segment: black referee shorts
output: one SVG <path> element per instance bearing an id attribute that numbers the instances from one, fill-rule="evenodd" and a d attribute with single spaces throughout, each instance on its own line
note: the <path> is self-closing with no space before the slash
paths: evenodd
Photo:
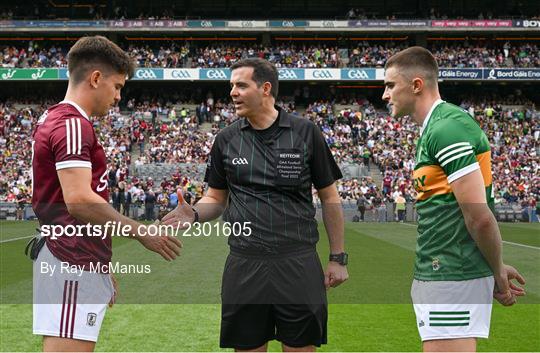
<path id="1" fill-rule="evenodd" d="M 252 255 L 232 250 L 226 261 L 222 284 L 222 316 L 220 342 L 220 348 L 253 349 L 258 347 L 275 338 L 290 347 L 319 346 L 327 343 L 327 302 L 324 284 L 324 275 L 319 258 L 314 248 L 310 248 L 281 255 Z"/>

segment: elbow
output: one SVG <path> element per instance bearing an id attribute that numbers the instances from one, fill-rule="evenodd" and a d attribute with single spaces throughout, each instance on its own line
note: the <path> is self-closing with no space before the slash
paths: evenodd
<path id="1" fill-rule="evenodd" d="M 75 218 L 79 219 L 82 214 L 83 214 L 85 209 L 87 210 L 88 209 L 88 205 L 84 205 L 83 203 L 79 202 L 66 202 L 66 205 L 68 213 Z"/>
<path id="2" fill-rule="evenodd" d="M 64 195 L 64 202 L 66 206 L 68 213 L 75 218 L 80 219 L 82 214 L 83 215 L 88 212 L 88 211 L 92 206 L 91 201 L 86 198 L 84 194 L 80 193 L 73 195 Z"/>
<path id="3" fill-rule="evenodd" d="M 493 226 L 495 221 L 493 216 L 490 212 L 486 212 L 481 215 L 469 218 L 466 223 L 468 229 L 473 235 L 486 234 L 486 230 L 491 229 Z"/>

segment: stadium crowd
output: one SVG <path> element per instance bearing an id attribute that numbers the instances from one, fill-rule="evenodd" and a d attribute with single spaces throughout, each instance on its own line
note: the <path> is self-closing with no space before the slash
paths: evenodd
<path id="1" fill-rule="evenodd" d="M 128 100 L 122 112 L 117 107 L 104 117 L 94 120 L 94 126 L 108 157 L 110 166 L 109 179 L 112 201 L 115 207 L 129 208 L 133 205 L 155 205 L 145 209 L 145 217 L 155 217 L 154 206 L 164 210 L 175 204 L 175 190 L 180 187 L 194 201 L 202 196 L 204 191 L 203 176 L 195 166 L 204 164 L 217 132 L 237 118 L 232 104 L 210 97 L 192 109 L 187 108 L 180 103 Z M 366 99 L 330 102 L 320 101 L 310 103 L 300 116 L 312 120 L 322 131 L 333 155 L 340 164 L 364 164 L 368 170 L 375 168 L 380 171 L 381 181 L 376 183 L 370 174 L 364 177 L 343 180 L 338 183 L 338 190 L 343 200 L 353 201 L 364 198 L 371 207 L 402 197 L 407 201 L 414 201 L 415 193 L 411 180 L 414 163 L 414 147 L 419 129 L 407 118 L 391 119 L 386 111 L 378 110 Z M 538 154 L 540 134 L 540 114 L 527 99 L 514 96 L 465 98 L 460 105 L 474 115 L 486 132 L 492 144 L 492 156 L 496 202 L 535 205 L 540 195 L 539 161 Z M 0 105 L 0 143 L 1 153 L 0 201 L 15 202 L 19 204 L 29 203 L 31 195 L 31 179 L 29 166 L 31 161 L 31 131 L 40 116 L 51 101 L 45 101 L 40 104 L 18 104 L 7 102 Z M 184 165 L 161 181 L 132 175 L 137 166 L 154 163 Z M 281 101 L 280 105 L 293 114 L 299 114 L 293 101 Z"/>
<path id="2" fill-rule="evenodd" d="M 328 44 L 293 43 L 289 42 L 276 43 L 272 47 L 250 42 L 211 43 L 202 46 L 194 42 L 176 42 L 166 45 L 140 45 L 128 44 L 124 46 L 140 67 L 169 68 L 189 67 L 194 68 L 207 68 L 228 67 L 240 59 L 251 57 L 261 57 L 273 62 L 277 67 L 290 68 L 326 68 L 349 67 L 384 67 L 387 59 L 410 44 L 406 42 L 396 42 L 390 41 L 379 43 L 360 41 L 353 45 L 344 47 Z M 471 41 L 460 42 L 447 41 L 430 42 L 428 47 L 436 57 L 440 67 L 478 68 L 487 67 L 516 67 L 525 68 L 540 67 L 540 56 L 537 43 L 531 42 Z M 66 67 L 67 48 L 57 45 L 48 45 L 35 41 L 30 41 L 26 46 L 0 45 L 2 56 L 2 67 L 11 68 L 56 67 Z"/>
<path id="3" fill-rule="evenodd" d="M 174 4 L 158 5 L 154 3 L 118 1 L 110 1 L 105 3 L 91 2 L 83 4 L 79 3 L 71 3 L 60 6 L 51 6 L 46 0 L 0 6 L 0 20 L 61 20 L 66 18 L 88 20 L 122 20 L 126 19 L 143 20 L 158 20 L 187 19 L 191 17 L 208 19 L 214 17 L 199 9 Z M 391 20 L 400 19 L 428 19 L 432 20 L 441 19 L 498 19 L 515 18 L 536 19 L 540 17 L 537 13 L 530 13 L 531 6 L 523 2 L 516 2 L 502 8 L 490 7 L 480 3 L 473 7 L 469 6 L 460 10 L 459 7 L 453 6 L 442 9 L 435 7 L 429 7 L 419 4 L 415 6 L 406 6 L 400 11 L 391 5 L 381 6 L 378 2 L 376 7 L 354 8 L 348 9 L 342 6 L 334 6 L 332 12 L 325 9 L 323 15 L 317 5 L 305 7 L 303 18 L 321 18 L 354 20 L 383 19 Z M 261 11 L 254 5 L 253 9 L 254 13 L 248 17 L 251 19 L 274 18 L 276 17 L 267 11 Z M 278 18 L 286 18 L 290 16 L 290 11 L 285 7 Z M 220 7 L 222 12 L 227 13 L 227 17 L 236 12 L 231 9 L 224 10 Z M 223 19 L 223 14 L 215 15 Z M 311 11 L 317 14 L 310 16 Z M 374 5 L 368 3 L 364 5 Z"/>

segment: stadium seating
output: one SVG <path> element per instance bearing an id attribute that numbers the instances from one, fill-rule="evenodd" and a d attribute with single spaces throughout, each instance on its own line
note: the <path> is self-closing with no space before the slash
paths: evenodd
<path id="1" fill-rule="evenodd" d="M 232 105 L 217 100 L 208 110 L 206 116 L 201 116 L 197 105 L 181 102 L 171 103 L 167 105 L 137 102 L 133 99 L 127 99 L 125 108 L 112 110 L 108 116 L 94 120 L 94 126 L 114 170 L 112 187 L 122 182 L 128 187 L 133 184 L 133 177 L 139 178 L 141 188 L 152 188 L 163 191 L 172 190 L 178 181 L 170 178 L 176 173 L 185 178 L 182 187 L 193 185 L 194 194 L 201 196 L 204 190 L 202 186 L 206 160 L 216 133 L 236 119 Z M 347 207 L 354 209 L 356 199 L 363 193 L 372 203 L 376 199 L 391 202 L 399 192 L 412 202 L 415 194 L 410 177 L 414 166 L 414 142 L 417 136 L 417 127 L 405 118 L 390 119 L 387 112 L 376 108 L 366 99 L 335 102 L 317 101 L 307 105 L 300 116 L 312 120 L 321 130 L 344 175 L 344 180 L 338 182 L 338 190 Z M 517 210 L 498 207 L 498 219 L 512 221 L 522 219 L 522 209 L 533 206 L 540 195 L 540 181 L 538 177 L 537 143 L 540 131 L 540 119 L 531 102 L 521 97 L 487 97 L 476 99 L 469 97 L 462 102 L 462 107 L 472 113 L 486 131 L 492 143 L 492 154 L 496 201 L 499 205 L 518 204 Z M 43 101 L 30 104 L 7 102 L 1 106 L 0 115 L 3 127 L 0 132 L 0 145 L 4 151 L 0 157 L 2 172 L 0 179 L 0 201 L 14 202 L 14 195 L 19 192 L 30 192 L 30 174 L 28 168 L 31 156 L 28 146 L 31 129 L 50 101 Z M 279 103 L 291 112 L 296 112 L 295 103 L 283 101 Z M 1 217 L 12 217 L 10 209 L 0 210 Z M 386 175 L 391 182 L 384 187 L 382 180 Z M 150 178 L 157 184 L 148 186 L 145 182 Z M 167 188 L 159 186 L 165 178 Z"/>
<path id="2" fill-rule="evenodd" d="M 153 43 L 140 45 L 128 44 L 121 44 L 131 55 L 139 67 L 174 68 L 209 68 L 228 67 L 240 59 L 250 57 L 262 57 L 283 68 L 327 68 L 350 67 L 383 67 L 389 57 L 411 44 L 407 42 L 384 41 L 380 43 L 364 41 L 357 41 L 345 46 L 296 42 L 277 42 L 272 45 L 264 46 L 255 42 L 212 42 L 202 45 L 197 42 L 184 42 L 180 45 L 174 42 L 165 46 Z M 539 47 L 533 42 L 480 41 L 460 41 L 430 42 L 427 47 L 432 51 L 440 67 L 467 68 L 500 68 L 508 67 L 525 68 L 540 67 Z M 44 42 L 30 41 L 26 43 L 0 45 L 2 67 L 34 68 L 39 67 L 67 67 L 66 57 L 69 46 Z"/>

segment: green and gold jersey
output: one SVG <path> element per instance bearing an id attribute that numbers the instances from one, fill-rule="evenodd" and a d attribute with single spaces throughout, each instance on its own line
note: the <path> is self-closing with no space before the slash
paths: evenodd
<path id="1" fill-rule="evenodd" d="M 489 207 L 493 209 L 491 162 L 490 146 L 487 137 L 474 119 L 467 113 L 457 106 L 438 100 L 433 106 L 424 123 L 416 150 L 416 163 L 414 173 L 414 186 L 417 192 L 418 232 L 414 278 L 420 280 L 440 280 L 451 281 L 472 279 L 492 275 L 492 271 L 467 230 L 461 210 L 451 189 L 450 183 L 480 168 L 483 177 Z"/>

